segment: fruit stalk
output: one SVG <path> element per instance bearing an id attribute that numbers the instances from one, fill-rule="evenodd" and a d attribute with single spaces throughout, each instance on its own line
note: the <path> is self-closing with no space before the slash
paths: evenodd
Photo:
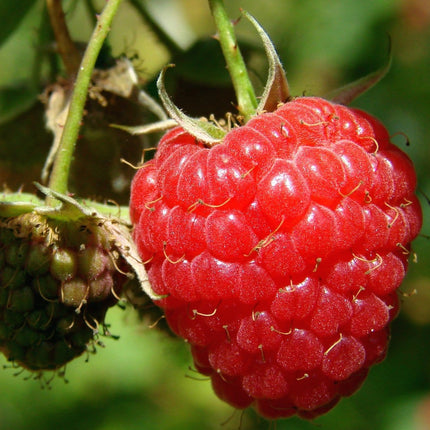
<path id="1" fill-rule="evenodd" d="M 109 0 L 98 19 L 98 21 L 88 44 L 78 71 L 72 96 L 70 106 L 69 113 L 66 120 L 60 144 L 57 152 L 49 182 L 49 188 L 59 193 L 67 194 L 69 172 L 72 158 L 78 136 L 89 86 L 93 70 L 99 53 L 105 39 L 110 29 L 110 25 L 115 15 L 122 0 Z M 52 197 L 48 197 L 46 204 L 52 204 Z"/>
<path id="2" fill-rule="evenodd" d="M 209 0 L 209 4 L 211 11 L 218 33 L 219 41 L 223 52 L 236 94 L 238 105 L 238 111 L 244 118 L 245 122 L 249 120 L 251 116 L 255 114 L 257 106 L 257 99 L 247 71 L 246 66 L 239 48 L 235 34 L 233 25 L 227 14 L 223 0 Z"/>

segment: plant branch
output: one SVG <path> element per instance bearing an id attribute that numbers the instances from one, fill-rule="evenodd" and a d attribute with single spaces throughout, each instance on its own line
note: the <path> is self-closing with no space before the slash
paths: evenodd
<path id="1" fill-rule="evenodd" d="M 235 34 L 233 25 L 227 14 L 223 0 L 209 0 L 209 5 L 217 28 L 219 41 L 223 52 L 236 94 L 239 113 L 243 116 L 246 121 L 255 114 L 257 106 L 257 101 L 253 87 L 248 74 L 247 69 L 239 48 Z"/>
<path id="2" fill-rule="evenodd" d="M 66 194 L 68 189 L 68 179 L 70 170 L 70 166 L 79 132 L 88 91 L 92 74 L 98 55 L 110 29 L 111 23 L 122 0 L 108 0 L 99 18 L 88 44 L 80 65 L 72 96 L 68 115 L 64 127 L 60 143 L 56 155 L 48 187 L 58 193 Z"/>
<path id="3" fill-rule="evenodd" d="M 62 8 L 61 0 L 46 0 L 47 9 L 49 14 L 51 25 L 56 39 L 58 52 L 66 69 L 67 74 L 70 76 L 74 76 L 78 71 L 81 60 L 81 56 L 76 46 L 70 36 L 66 22 L 64 12 Z"/>

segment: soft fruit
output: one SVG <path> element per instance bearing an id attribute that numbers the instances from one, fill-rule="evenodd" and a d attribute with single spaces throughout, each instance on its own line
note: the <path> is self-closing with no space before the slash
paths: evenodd
<path id="1" fill-rule="evenodd" d="M 386 355 L 390 321 L 397 315 L 399 304 L 397 290 L 406 273 L 411 242 L 419 232 L 422 220 L 420 205 L 415 195 L 416 176 L 410 159 L 391 142 L 387 131 L 379 121 L 366 113 L 315 97 L 300 97 L 279 106 L 275 112 L 258 114 L 245 125 L 229 131 L 221 143 L 209 147 L 178 126 L 161 138 L 155 158 L 145 163 L 137 173 L 132 184 L 130 208 L 136 242 L 159 306 L 163 308 L 171 329 L 190 344 L 196 370 L 211 378 L 214 390 L 220 398 L 238 408 L 252 406 L 263 416 L 271 419 L 298 415 L 310 419 L 328 411 L 344 396 L 349 396 L 359 388 L 372 365 L 381 361 Z"/>

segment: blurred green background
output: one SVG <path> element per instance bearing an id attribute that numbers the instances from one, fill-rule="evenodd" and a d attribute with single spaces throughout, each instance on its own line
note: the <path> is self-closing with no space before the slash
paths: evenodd
<path id="1" fill-rule="evenodd" d="M 425 196 L 430 196 L 430 2 L 426 0 L 225 0 L 231 17 L 238 18 L 241 6 L 255 16 L 270 35 L 286 68 L 293 95 L 320 95 L 375 70 L 386 61 L 391 38 L 393 63 L 390 73 L 375 87 L 355 101 L 353 105 L 367 110 L 381 119 L 395 136 L 392 140 L 409 154 L 417 167 L 420 196 L 424 211 L 424 228 L 413 247 L 418 257 L 402 287 L 403 308 L 392 328 L 392 342 L 387 359 L 373 369 L 361 390 L 350 398 L 345 399 L 330 413 L 309 423 L 295 418 L 277 422 L 276 429 L 379 430 L 430 430 L 430 279 L 429 204 Z M 251 412 L 236 413 L 213 395 L 209 383 L 189 369 L 190 359 L 187 346 L 140 321 L 132 310 L 116 308 L 107 315 L 112 333 L 120 335 L 120 340 L 106 339 L 95 355 L 81 358 L 67 366 L 66 380 L 57 376 L 48 386 L 0 359 L 5 368 L 0 373 L 0 430 L 77 429 L 111 430 L 118 429 L 268 429 L 271 425 Z M 194 116 L 231 110 L 233 95 L 217 45 L 210 37 L 214 30 L 206 0 L 124 0 L 113 26 L 109 39 L 113 56 L 125 55 L 131 58 L 144 87 L 154 95 L 154 80 L 164 63 L 173 62 L 178 66 L 169 74 L 168 88 L 177 104 Z M 0 7 L 0 83 L 0 183 L 15 190 L 21 186 L 30 192 L 32 181 L 40 181 L 40 172 L 52 140 L 44 125 L 44 107 L 38 96 L 64 72 L 54 51 L 53 38 L 42 0 L 2 0 Z M 109 129 L 109 121 L 135 125 L 152 120 L 150 113 L 126 100 L 116 100 L 111 110 L 90 105 L 76 156 L 76 167 L 91 166 L 86 174 L 72 176 L 73 191 L 85 196 L 116 199 L 120 203 L 127 203 L 127 186 L 133 172 L 119 163 L 122 156 L 137 164 L 142 146 L 152 142 Z M 69 0 L 62 2 L 73 39 L 85 46 L 94 24 L 94 10 L 99 11 L 104 1 Z M 266 65 L 260 41 L 250 24 L 242 20 L 237 26 L 237 32 L 257 89 L 264 83 Z"/>

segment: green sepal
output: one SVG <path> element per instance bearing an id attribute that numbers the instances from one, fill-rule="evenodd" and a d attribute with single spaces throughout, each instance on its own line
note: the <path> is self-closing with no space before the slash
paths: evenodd
<path id="1" fill-rule="evenodd" d="M 266 84 L 257 109 L 257 114 L 264 112 L 271 112 L 275 111 L 280 103 L 285 103 L 291 96 L 288 81 L 286 77 L 285 71 L 275 48 L 268 35 L 255 18 L 247 12 L 242 10 L 242 14 L 252 23 L 261 37 L 264 47 L 269 65 L 268 76 Z"/>
<path id="2" fill-rule="evenodd" d="M 328 94 L 325 98 L 339 104 L 348 105 L 361 95 L 377 84 L 380 80 L 386 76 L 391 66 L 392 61 L 391 44 L 391 39 L 390 41 L 389 50 L 387 58 L 383 65 L 375 71 L 369 74 L 335 90 Z"/>
<path id="3" fill-rule="evenodd" d="M 110 127 L 125 131 L 132 135 L 138 135 L 154 133 L 168 130 L 178 125 L 177 121 L 173 119 L 167 119 L 165 120 L 159 121 L 152 123 L 143 125 L 135 126 L 131 126 L 116 124 L 110 124 Z"/>
<path id="4" fill-rule="evenodd" d="M 174 65 L 167 65 L 161 72 L 157 81 L 157 86 L 159 93 L 159 95 L 164 107 L 172 119 L 173 118 L 185 130 L 197 139 L 205 143 L 212 145 L 221 142 L 227 132 L 206 119 L 197 119 L 188 116 L 177 107 L 169 97 L 164 84 L 166 70 Z"/>
<path id="5" fill-rule="evenodd" d="M 33 6 L 37 0 L 21 0 L 17 8 L 17 3 L 13 0 L 3 0 L 0 4 L 0 15 L 3 19 L 2 20 L 2 24 L 0 28 L 0 46 L 14 33 L 21 23 L 24 18 L 25 18 L 26 14 L 30 12 Z"/>
<path id="6" fill-rule="evenodd" d="M 66 221 L 71 221 L 83 218 L 84 217 L 99 217 L 100 214 L 104 216 L 111 216 L 121 223 L 126 224 L 130 224 L 129 212 L 128 207 L 121 206 L 113 204 L 105 204 L 83 199 L 77 199 L 54 191 L 37 183 L 33 183 L 43 194 L 56 200 L 60 203 L 56 206 L 51 206 L 41 205 L 34 207 L 34 211 L 49 218 Z"/>
<path id="7" fill-rule="evenodd" d="M 116 202 L 106 203 L 100 203 L 85 199 L 77 199 L 77 201 L 81 206 L 90 210 L 95 210 L 99 213 L 105 216 L 109 216 L 113 217 L 119 221 L 124 224 L 131 225 L 128 206 L 120 206 L 114 203 Z"/>
<path id="8" fill-rule="evenodd" d="M 57 192 L 38 183 L 33 183 L 44 195 L 53 199 L 59 202 L 56 206 L 45 205 L 34 208 L 34 211 L 51 219 L 55 219 L 59 221 L 74 221 L 86 217 L 95 217 L 95 211 L 90 208 L 87 208 L 81 205 L 78 201 L 71 197 Z"/>
<path id="9" fill-rule="evenodd" d="M 32 211 L 37 207 L 43 204 L 43 201 L 39 199 L 36 195 L 29 193 L 23 193 L 20 192 L 16 193 L 4 193 L 0 198 L 0 217 L 6 218 L 18 216 Z"/>

